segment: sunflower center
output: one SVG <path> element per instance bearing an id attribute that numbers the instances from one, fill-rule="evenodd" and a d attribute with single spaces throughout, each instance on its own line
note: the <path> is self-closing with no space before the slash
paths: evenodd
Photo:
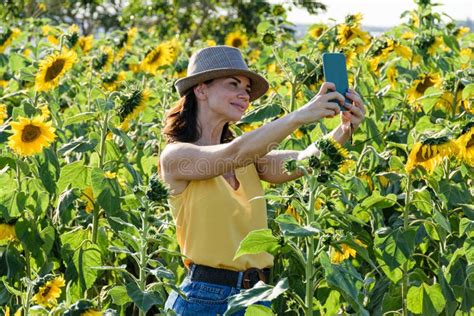
<path id="1" fill-rule="evenodd" d="M 235 38 L 234 40 L 233 38 L 232 45 L 232 46 L 236 47 L 240 47 L 242 44 L 242 40 L 239 38 Z"/>
<path id="2" fill-rule="evenodd" d="M 156 50 L 158 51 L 155 51 L 151 53 L 152 55 L 150 62 L 150 63 L 154 63 L 155 62 L 159 59 L 161 55 L 161 51 L 160 50 Z"/>
<path id="3" fill-rule="evenodd" d="M 467 142 L 466 147 L 466 148 L 470 148 L 470 147 L 474 146 L 474 136 L 471 136 L 470 140 Z"/>
<path id="4" fill-rule="evenodd" d="M 354 34 L 351 28 L 347 28 L 344 33 L 344 36 L 346 40 L 349 40 L 352 36 Z"/>
<path id="5" fill-rule="evenodd" d="M 41 134 L 41 129 L 37 126 L 30 124 L 25 126 L 22 132 L 21 139 L 23 142 L 28 143 L 35 141 Z"/>
<path id="6" fill-rule="evenodd" d="M 417 85 L 416 90 L 416 91 L 422 94 L 430 87 L 433 86 L 434 82 L 431 77 L 427 76 Z"/>
<path id="7" fill-rule="evenodd" d="M 50 81 L 54 79 L 60 74 L 64 67 L 66 61 L 64 58 L 60 58 L 56 60 L 55 60 L 51 66 L 47 69 L 45 77 L 45 81 Z"/>

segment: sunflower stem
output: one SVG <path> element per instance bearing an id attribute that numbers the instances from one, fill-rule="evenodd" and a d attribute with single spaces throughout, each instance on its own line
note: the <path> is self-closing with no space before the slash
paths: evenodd
<path id="1" fill-rule="evenodd" d="M 107 134 L 108 126 L 108 112 L 106 112 L 103 124 L 101 131 L 100 149 L 99 160 L 99 168 L 102 169 L 104 164 L 105 155 L 106 149 L 105 143 Z M 99 216 L 100 207 L 96 204 L 95 203 L 93 212 L 92 235 L 92 243 L 96 244 L 97 243 L 97 239 Z"/>
<path id="2" fill-rule="evenodd" d="M 29 250 L 25 249 L 25 258 L 26 266 L 27 286 L 26 301 L 25 301 L 23 306 L 25 311 L 25 315 L 29 315 L 30 302 L 31 300 L 32 291 L 31 272 L 30 258 L 30 254 Z"/>
<path id="3" fill-rule="evenodd" d="M 402 269 L 403 273 L 402 288 L 402 299 L 403 315 L 408 315 L 407 304 L 407 295 L 409 283 L 408 268 L 408 259 L 403 265 Z M 407 184 L 405 200 L 405 204 L 403 212 L 403 217 L 404 231 L 406 232 L 409 227 L 409 210 L 411 190 L 411 173 L 408 173 Z"/>
<path id="4" fill-rule="evenodd" d="M 16 164 L 16 178 L 18 186 L 18 192 L 21 192 L 22 190 L 22 186 L 21 175 L 20 168 L 18 162 L 21 158 L 18 158 Z"/>
<path id="5" fill-rule="evenodd" d="M 145 291 L 147 275 L 146 270 L 148 261 L 147 250 L 147 243 L 148 221 L 147 219 L 148 215 L 148 211 L 149 205 L 146 201 L 144 209 L 146 209 L 140 215 L 142 222 L 142 229 L 140 233 L 141 246 L 140 253 L 139 282 L 139 286 L 141 291 Z M 141 316 L 145 316 L 145 312 L 140 309 L 138 314 Z"/>
<path id="6" fill-rule="evenodd" d="M 313 316 L 313 271 L 314 249 L 314 236 L 309 236 L 309 239 L 307 239 L 306 272 L 306 291 L 305 296 L 306 316 Z M 310 188 L 309 207 L 307 217 L 307 224 L 309 227 L 314 220 L 314 204 L 317 192 L 315 186 L 316 182 L 314 178 L 310 178 Z"/>
<path id="7" fill-rule="evenodd" d="M 456 108 L 457 98 L 457 94 L 459 87 L 460 79 L 456 80 L 456 81 L 453 93 L 453 99 L 451 107 L 452 107 L 452 116 L 453 118 L 456 114 Z"/>

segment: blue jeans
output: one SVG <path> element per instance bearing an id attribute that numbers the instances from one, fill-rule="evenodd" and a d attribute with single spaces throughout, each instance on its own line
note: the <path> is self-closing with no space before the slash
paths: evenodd
<path id="1" fill-rule="evenodd" d="M 191 281 L 189 274 L 180 286 L 180 288 L 186 296 L 187 300 L 182 297 L 175 291 L 171 292 L 165 304 L 165 311 L 169 310 L 173 310 L 176 314 L 185 316 L 190 315 L 197 315 L 208 316 L 223 315 L 227 308 L 228 298 L 233 295 L 238 294 L 241 290 L 239 285 L 235 287 L 226 286 L 203 282 L 197 281 Z M 232 314 L 232 316 L 243 316 L 245 313 L 245 308 L 236 313 Z M 256 303 L 270 308 L 271 302 L 266 301 Z M 241 272 L 238 284 L 241 283 L 243 273 Z M 191 274 L 193 270 L 193 266 L 191 266 Z"/>

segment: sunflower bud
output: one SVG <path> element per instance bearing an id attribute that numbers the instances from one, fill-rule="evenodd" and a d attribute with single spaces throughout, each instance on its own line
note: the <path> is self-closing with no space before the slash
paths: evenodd
<path id="1" fill-rule="evenodd" d="M 272 32 L 266 32 L 262 37 L 262 43 L 266 45 L 270 46 L 274 44 L 276 40 L 276 37 L 274 33 Z"/>
<path id="2" fill-rule="evenodd" d="M 160 203 L 164 203 L 167 199 L 169 195 L 169 192 L 167 187 L 160 181 L 159 176 L 155 173 L 150 179 L 148 189 L 146 192 L 146 195 L 149 200 Z"/>
<path id="3" fill-rule="evenodd" d="M 297 167 L 297 164 L 295 159 L 290 159 L 285 161 L 284 166 L 286 172 L 290 173 L 295 171 Z"/>
<path id="4" fill-rule="evenodd" d="M 309 166 L 314 169 L 318 169 L 321 165 L 320 161 L 318 157 L 314 155 L 312 155 L 309 159 Z"/>

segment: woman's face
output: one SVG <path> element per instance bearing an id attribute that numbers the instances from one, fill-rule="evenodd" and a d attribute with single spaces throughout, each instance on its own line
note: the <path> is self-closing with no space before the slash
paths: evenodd
<path id="1" fill-rule="evenodd" d="M 249 105 L 250 81 L 247 77 L 238 75 L 237 76 L 233 76 L 215 79 L 211 83 L 207 84 L 207 94 L 209 109 L 226 117 L 230 121 L 239 121 Z"/>

